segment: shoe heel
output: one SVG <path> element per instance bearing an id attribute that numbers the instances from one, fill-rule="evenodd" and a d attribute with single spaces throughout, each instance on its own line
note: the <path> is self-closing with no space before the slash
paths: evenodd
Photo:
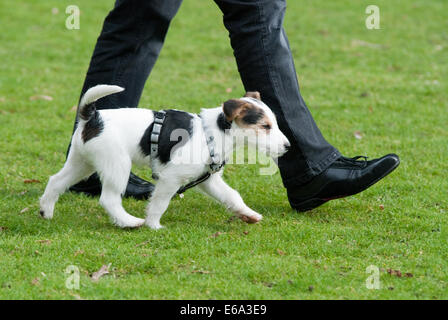
<path id="1" fill-rule="evenodd" d="M 313 198 L 305 201 L 297 205 L 292 206 L 295 210 L 299 212 L 303 212 L 311 210 L 327 202 L 328 200 L 321 199 L 317 198 Z"/>

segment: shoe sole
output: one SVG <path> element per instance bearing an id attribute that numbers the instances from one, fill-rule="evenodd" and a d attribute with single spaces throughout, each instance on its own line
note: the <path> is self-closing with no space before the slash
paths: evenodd
<path id="1" fill-rule="evenodd" d="M 343 198 L 355 195 L 359 193 L 364 191 L 382 179 L 388 175 L 398 167 L 400 163 L 400 161 L 398 161 L 395 166 L 392 167 L 381 176 L 362 189 L 356 192 L 356 193 L 344 195 L 339 196 L 330 198 L 313 198 L 305 201 L 294 207 L 295 210 L 299 212 L 305 212 L 311 210 L 320 206 L 329 201 Z"/>

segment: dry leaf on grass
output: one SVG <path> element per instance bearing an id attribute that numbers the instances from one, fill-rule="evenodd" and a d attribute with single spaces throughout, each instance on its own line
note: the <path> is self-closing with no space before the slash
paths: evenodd
<path id="1" fill-rule="evenodd" d="M 369 93 L 367 92 L 362 92 L 360 95 L 360 97 L 364 98 L 369 96 Z"/>
<path id="2" fill-rule="evenodd" d="M 225 233 L 219 231 L 215 233 L 210 236 L 210 238 L 216 238 Z"/>
<path id="3" fill-rule="evenodd" d="M 403 275 L 401 271 L 400 270 L 388 269 L 387 268 L 387 273 L 388 273 L 393 276 L 402 277 Z M 408 272 L 403 274 L 405 275 L 404 276 L 409 278 L 413 277 L 413 274 Z"/>
<path id="4" fill-rule="evenodd" d="M 74 254 L 75 258 L 76 256 L 84 254 L 84 251 L 83 250 L 79 250 L 75 252 Z"/>
<path id="5" fill-rule="evenodd" d="M 40 183 L 42 181 L 35 179 L 25 179 L 23 182 L 26 184 L 36 183 Z"/>
<path id="6" fill-rule="evenodd" d="M 93 273 L 91 277 L 92 281 L 96 282 L 103 276 L 107 274 L 109 274 L 109 269 L 111 265 L 111 263 L 107 264 L 109 265 L 104 265 L 97 271 Z"/>
<path id="7" fill-rule="evenodd" d="M 0 232 L 7 230 L 9 228 L 2 226 L 0 226 Z"/>
<path id="8" fill-rule="evenodd" d="M 26 212 L 30 210 L 28 209 L 30 208 L 26 207 L 19 212 L 22 214 Z"/>
<path id="9" fill-rule="evenodd" d="M 205 270 L 194 270 L 190 273 L 206 274 L 210 274 L 212 272 Z"/>
<path id="10" fill-rule="evenodd" d="M 362 133 L 360 131 L 356 131 L 353 133 L 355 138 L 359 140 L 361 140 L 363 137 Z"/>
<path id="11" fill-rule="evenodd" d="M 148 240 L 146 241 L 145 241 L 141 243 L 135 245 L 135 247 L 138 247 L 143 246 L 149 243 L 151 241 Z"/>
<path id="12" fill-rule="evenodd" d="M 52 101 L 53 99 L 53 97 L 46 95 L 35 95 L 28 98 L 32 101 L 39 100 Z"/>
<path id="13" fill-rule="evenodd" d="M 34 278 L 31 282 L 31 284 L 37 286 L 39 283 L 40 279 L 38 278 Z"/>
<path id="14" fill-rule="evenodd" d="M 277 253 L 280 255 L 284 255 L 287 254 L 283 251 L 279 249 L 277 249 Z"/>
<path id="15" fill-rule="evenodd" d="M 47 245 L 51 244 L 52 241 L 48 239 L 45 239 L 41 240 L 36 240 L 37 243 L 45 244 Z"/>

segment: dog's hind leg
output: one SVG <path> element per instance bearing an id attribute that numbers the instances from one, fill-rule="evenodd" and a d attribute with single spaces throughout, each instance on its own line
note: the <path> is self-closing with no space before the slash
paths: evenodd
<path id="1" fill-rule="evenodd" d="M 114 163 L 109 162 L 107 170 L 99 170 L 100 177 L 102 184 L 102 190 L 100 198 L 100 203 L 110 216 L 114 224 L 123 228 L 133 228 L 138 227 L 144 224 L 145 220 L 133 216 L 127 213 L 122 204 L 122 196 L 126 189 L 131 168 L 131 161 L 126 159 L 115 159 Z"/>
<path id="2" fill-rule="evenodd" d="M 47 219 L 51 219 L 53 217 L 54 207 L 60 195 L 66 191 L 71 186 L 91 175 L 94 171 L 93 167 L 85 162 L 82 158 L 77 155 L 73 148 L 69 154 L 66 162 L 61 170 L 56 174 L 50 177 L 44 193 L 40 200 L 40 212 L 41 216 Z"/>
<path id="3" fill-rule="evenodd" d="M 238 217 L 242 220 L 248 223 L 254 223 L 258 222 L 262 220 L 262 216 L 248 207 L 244 202 L 239 193 L 228 185 L 224 181 L 219 173 L 215 173 L 210 176 L 211 177 L 197 186 L 207 194 L 215 199 L 224 205 L 230 210 Z"/>

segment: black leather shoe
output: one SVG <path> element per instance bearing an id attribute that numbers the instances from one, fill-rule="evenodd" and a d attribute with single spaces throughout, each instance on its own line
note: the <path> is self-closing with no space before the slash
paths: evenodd
<path id="1" fill-rule="evenodd" d="M 339 157 L 327 170 L 314 178 L 308 183 L 300 187 L 287 190 L 289 202 L 294 209 L 301 212 L 313 209 L 321 205 L 330 200 L 341 198 L 353 195 L 365 190 L 383 178 L 394 170 L 399 165 L 400 161 L 398 156 L 394 154 L 389 154 L 381 158 L 368 161 L 366 157 L 359 156 L 354 158 Z"/>
<path id="2" fill-rule="evenodd" d="M 124 197 L 132 197 L 139 200 L 148 199 L 154 189 L 154 185 L 147 181 L 140 178 L 132 173 L 131 172 L 129 179 L 127 187 L 125 192 Z M 95 173 L 86 180 L 80 182 L 69 189 L 71 191 L 79 193 L 83 193 L 92 196 L 96 196 L 101 194 L 101 183 L 99 178 L 97 174 Z"/>

